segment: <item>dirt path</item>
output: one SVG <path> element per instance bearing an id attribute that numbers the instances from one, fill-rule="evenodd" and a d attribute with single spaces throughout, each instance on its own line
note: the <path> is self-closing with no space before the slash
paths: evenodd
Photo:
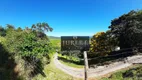
<path id="1" fill-rule="evenodd" d="M 124 61 L 116 62 L 115 63 L 105 66 L 107 65 L 101 66 L 96 67 L 98 68 L 92 68 L 88 70 L 88 76 L 91 77 L 95 77 L 102 76 L 109 73 L 120 69 L 125 68 L 132 65 L 132 63 L 142 63 L 142 55 L 138 55 L 136 56 L 128 57 L 128 59 L 126 63 L 122 62 Z M 80 69 L 67 66 L 63 64 L 58 61 L 58 56 L 57 52 L 54 56 L 54 63 L 56 67 L 68 74 L 74 77 L 83 78 L 84 78 L 84 69 Z"/>

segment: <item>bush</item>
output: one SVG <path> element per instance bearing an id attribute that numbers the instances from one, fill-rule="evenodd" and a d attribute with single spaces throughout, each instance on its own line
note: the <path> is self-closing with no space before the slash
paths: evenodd
<path id="1" fill-rule="evenodd" d="M 112 51 L 116 48 L 114 47 L 117 46 L 118 42 L 116 38 L 112 35 L 110 31 L 109 30 L 106 32 L 98 32 L 97 34 L 93 35 L 93 37 L 91 39 L 90 50 L 88 55 L 90 56 L 88 57 L 101 56 L 106 56 Z"/>
<path id="2" fill-rule="evenodd" d="M 27 28 L 23 30 L 20 28 L 16 29 L 12 26 L 11 25 L 7 25 L 6 32 L 5 41 L 3 41 L 3 43 L 6 49 L 10 56 L 16 63 L 15 65 L 17 66 L 18 74 L 18 75 L 23 77 L 25 79 L 32 79 L 30 78 L 40 73 L 41 75 L 45 76 L 45 75 L 42 70 L 43 70 L 43 67 L 50 62 L 49 53 L 52 53 L 53 49 L 51 44 L 45 33 L 42 32 L 44 31 L 36 30 L 39 28 L 31 29 Z M 4 54 L 3 50 L 0 50 L 0 57 L 3 57 L 1 58 L 1 63 L 5 63 L 2 60 L 4 60 L 5 61 L 3 58 L 5 57 L 1 56 Z M 0 49 L 2 49 L 1 47 L 0 45 Z"/>

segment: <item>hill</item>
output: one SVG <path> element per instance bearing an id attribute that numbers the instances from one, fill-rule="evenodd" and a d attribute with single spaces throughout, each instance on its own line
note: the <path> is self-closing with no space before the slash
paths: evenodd
<path id="1" fill-rule="evenodd" d="M 60 39 L 60 37 L 52 36 L 48 36 L 49 39 Z"/>

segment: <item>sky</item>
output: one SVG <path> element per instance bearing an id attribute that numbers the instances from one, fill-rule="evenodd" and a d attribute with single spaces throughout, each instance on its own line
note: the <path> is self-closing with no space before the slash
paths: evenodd
<path id="1" fill-rule="evenodd" d="M 45 22 L 49 24 L 54 30 L 51 32 L 47 32 L 46 34 L 50 36 L 91 36 L 98 32 L 104 31 L 108 30 L 108 26 L 110 26 L 111 20 L 112 20 L 119 17 L 120 16 L 127 13 L 132 10 L 141 10 L 142 8 L 142 0 L 0 0 L 0 25 L 2 26 L 6 26 L 6 24 L 11 24 L 15 26 L 16 27 L 20 27 L 24 28 L 27 27 L 31 27 L 32 24 L 35 24 L 39 22 Z"/>

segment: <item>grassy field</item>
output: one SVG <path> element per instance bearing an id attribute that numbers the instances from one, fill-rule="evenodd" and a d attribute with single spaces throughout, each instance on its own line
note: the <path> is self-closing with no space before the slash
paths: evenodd
<path id="1" fill-rule="evenodd" d="M 60 47 L 61 43 L 60 44 L 61 40 L 59 39 L 53 39 L 51 38 L 50 40 L 53 47 L 54 48 L 60 50 L 60 48 L 61 46 Z"/>
<path id="2" fill-rule="evenodd" d="M 58 39 L 50 39 L 51 43 L 55 46 L 56 46 L 60 47 L 60 41 L 62 40 Z"/>

